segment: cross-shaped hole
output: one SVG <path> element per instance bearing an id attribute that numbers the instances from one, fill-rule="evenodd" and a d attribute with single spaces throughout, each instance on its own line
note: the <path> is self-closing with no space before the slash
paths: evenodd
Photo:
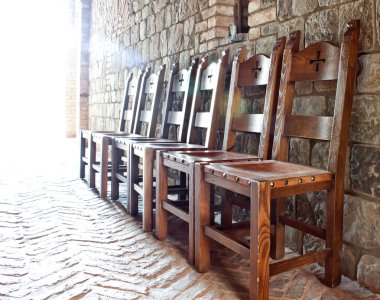
<path id="1" fill-rule="evenodd" d="M 259 63 L 260 62 L 256 61 L 256 65 L 254 69 L 253 67 L 252 71 L 255 73 L 255 77 L 258 78 L 258 71 L 259 73 L 262 69 L 263 68 L 259 67 Z"/>
<path id="2" fill-rule="evenodd" d="M 320 62 L 325 63 L 325 59 L 321 59 L 320 57 L 321 51 L 318 51 L 317 54 L 317 59 L 313 60 L 311 60 L 310 59 L 309 64 L 315 64 L 315 71 L 318 72 L 319 70 L 319 64 Z"/>
<path id="3" fill-rule="evenodd" d="M 183 74 L 181 74 L 181 77 L 178 81 L 180 85 L 181 87 L 182 85 L 183 80 L 184 82 Z"/>

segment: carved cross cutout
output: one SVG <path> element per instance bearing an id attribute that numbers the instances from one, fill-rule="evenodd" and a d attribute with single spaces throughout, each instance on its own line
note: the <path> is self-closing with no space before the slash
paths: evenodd
<path id="1" fill-rule="evenodd" d="M 213 76 L 213 74 L 209 74 L 207 77 L 211 83 L 211 81 Z"/>
<path id="2" fill-rule="evenodd" d="M 258 71 L 259 73 L 262 69 L 263 68 L 259 67 L 259 63 L 260 62 L 256 61 L 256 65 L 254 69 L 253 67 L 252 71 L 255 73 L 255 77 L 258 78 Z"/>
<path id="3" fill-rule="evenodd" d="M 322 52 L 318 51 L 317 54 L 317 59 L 313 60 L 310 60 L 309 63 L 311 64 L 315 64 L 315 71 L 318 72 L 319 70 L 319 63 L 325 63 L 325 59 L 321 59 L 320 57 L 320 53 Z"/>
<path id="4" fill-rule="evenodd" d="M 184 82 L 183 74 L 181 74 L 181 78 L 178 80 L 180 84 L 181 87 L 182 85 L 183 80 Z"/>

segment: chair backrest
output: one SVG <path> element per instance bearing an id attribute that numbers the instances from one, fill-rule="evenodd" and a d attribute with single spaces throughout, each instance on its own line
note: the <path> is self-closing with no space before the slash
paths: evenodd
<path id="1" fill-rule="evenodd" d="M 216 136 L 217 136 L 219 117 L 223 103 L 223 90 L 229 54 L 229 49 L 223 51 L 219 60 L 208 65 L 208 57 L 203 58 L 201 62 L 198 66 L 195 83 L 193 100 L 191 109 L 187 139 L 187 143 L 196 144 L 202 144 L 202 140 L 197 133 L 199 128 L 205 128 L 204 141 L 204 146 L 210 149 L 215 149 L 217 141 Z M 201 93 L 203 91 L 208 91 L 211 95 L 209 106 L 209 111 L 202 111 L 204 105 Z"/>
<path id="2" fill-rule="evenodd" d="M 146 136 L 150 137 L 154 137 L 155 133 L 157 119 L 161 94 L 162 92 L 164 75 L 166 66 L 162 65 L 159 69 L 157 73 L 150 74 L 150 68 L 144 73 L 138 105 L 137 109 L 138 113 L 135 121 L 133 133 L 140 134 L 144 123 L 146 124 Z M 148 102 L 150 99 L 150 109 L 146 111 L 146 105 Z"/>
<path id="3" fill-rule="evenodd" d="M 120 117 L 118 129 L 119 132 L 123 132 L 132 133 L 132 132 L 136 117 L 136 110 L 139 97 L 139 93 L 143 74 L 143 72 L 139 69 L 134 79 L 133 77 L 133 72 L 129 73 L 126 79 L 126 84 L 124 92 L 124 96 L 122 106 L 120 113 Z M 126 129 L 126 125 L 128 126 Z"/>
<path id="4" fill-rule="evenodd" d="M 173 64 L 169 75 L 169 79 L 167 87 L 166 100 L 164 104 L 161 132 L 161 137 L 165 138 L 169 138 L 169 131 L 172 125 L 177 127 L 177 141 L 181 142 L 185 142 L 188 128 L 191 105 L 194 92 L 194 87 L 198 62 L 198 59 L 194 59 L 190 65 L 189 68 L 178 71 L 178 63 Z M 180 110 L 175 110 L 174 103 L 177 99 L 177 93 L 183 93 L 183 100 Z"/>
<path id="5" fill-rule="evenodd" d="M 247 133 L 254 133 L 261 134 L 260 138 L 259 151 L 258 156 L 263 159 L 270 158 L 274 128 L 274 123 L 277 105 L 279 87 L 283 52 L 285 45 L 285 36 L 277 39 L 270 58 L 263 54 L 257 54 L 246 60 L 246 47 L 240 48 L 238 53 L 233 60 L 229 93 L 226 116 L 226 120 L 223 143 L 223 150 L 229 151 L 234 148 L 236 141 L 236 132 Z M 256 86 L 266 86 L 266 90 L 263 113 L 259 114 L 243 113 L 240 112 L 241 104 L 241 89 Z"/>
<path id="6" fill-rule="evenodd" d="M 296 137 L 326 141 L 330 143 L 328 158 L 328 170 L 336 173 L 335 178 L 344 178 L 344 174 L 350 122 L 350 117 L 355 80 L 358 55 L 360 27 L 360 22 L 356 20 L 349 23 L 340 48 L 328 42 L 320 42 L 313 44 L 301 51 L 290 40 L 286 45 L 283 59 L 282 78 L 280 89 L 279 105 L 277 111 L 275 135 L 273 147 L 273 158 L 282 161 L 288 160 L 289 138 Z M 320 81 L 322 80 L 337 80 L 334 112 L 333 116 L 305 116 L 292 114 L 295 81 Z"/>

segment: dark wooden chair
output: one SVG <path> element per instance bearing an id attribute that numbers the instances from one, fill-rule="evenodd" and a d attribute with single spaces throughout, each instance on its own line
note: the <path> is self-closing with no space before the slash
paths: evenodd
<path id="1" fill-rule="evenodd" d="M 130 154 L 130 149 L 134 143 L 154 141 L 156 143 L 185 142 L 194 88 L 198 59 L 195 59 L 188 68 L 179 71 L 177 63 L 173 65 L 170 71 L 167 87 L 166 98 L 164 103 L 162 123 L 160 135 L 160 139 L 152 137 L 137 139 L 114 138 L 112 145 L 111 197 L 114 201 L 119 198 L 119 186 L 120 182 L 128 183 L 129 173 L 128 163 Z M 176 139 L 170 139 L 170 131 L 174 125 L 176 132 Z M 137 214 L 136 208 L 131 208 L 131 201 L 129 201 L 128 210 L 133 215 Z M 183 100 L 179 109 L 177 108 L 179 99 L 179 93 L 183 93 Z M 137 175 L 133 177 L 133 181 L 141 181 L 142 177 Z"/>
<path id="2" fill-rule="evenodd" d="M 271 151 L 271 142 L 273 138 L 274 124 L 277 102 L 283 51 L 285 44 L 285 38 L 281 38 L 276 41 L 271 58 L 261 54 L 257 54 L 246 60 L 246 49 L 242 48 L 233 61 L 224 135 L 223 150 L 197 151 L 177 151 L 161 153 L 157 162 L 158 182 L 157 186 L 156 235 L 160 240 L 167 237 L 167 224 L 168 212 L 189 223 L 189 262 L 194 264 L 194 203 L 196 199 L 194 195 L 194 164 L 236 160 L 256 160 L 260 158 L 267 159 Z M 167 198 L 169 193 L 167 176 L 169 167 L 188 174 L 189 178 L 189 200 L 186 207 L 182 201 L 171 201 Z M 241 95 L 241 89 L 251 87 L 266 86 L 266 95 L 264 103 L 264 112 L 259 114 L 240 113 Z M 261 140 L 258 155 L 243 154 L 230 151 L 235 147 L 236 135 L 240 133 L 260 134 Z M 225 211 L 231 209 L 225 208 L 223 214 L 224 218 L 232 213 Z"/>
<path id="3" fill-rule="evenodd" d="M 140 89 L 136 111 L 135 121 L 133 127 L 132 133 L 109 133 L 95 132 L 91 135 L 90 146 L 90 187 L 95 187 L 95 174 L 100 173 L 100 198 L 107 198 L 107 185 L 110 178 L 109 173 L 111 170 L 111 165 L 109 161 L 109 148 L 112 143 L 112 139 L 116 137 L 133 138 L 137 139 L 147 137 L 145 136 L 153 137 L 155 132 L 159 101 L 162 92 L 165 69 L 165 65 L 160 67 L 157 73 L 150 74 L 150 69 L 149 67 L 143 75 L 142 83 Z M 99 145 L 100 151 L 100 156 L 98 161 L 96 158 L 96 153 L 97 145 Z M 147 110 L 146 108 L 148 102 L 150 102 L 150 110 Z M 145 126 L 145 133 L 143 129 L 143 123 Z"/>
<path id="4" fill-rule="evenodd" d="M 131 205 L 131 214 L 137 214 L 137 209 L 138 193 L 143 197 L 143 229 L 151 232 L 153 223 L 153 196 L 154 192 L 153 181 L 153 168 L 157 150 L 165 151 L 189 149 L 197 150 L 214 149 L 216 146 L 216 136 L 218 128 L 219 117 L 223 103 L 223 90 L 228 59 L 229 49 L 222 53 L 222 57 L 216 62 L 208 64 L 208 58 L 203 58 L 197 69 L 195 81 L 194 92 L 190 114 L 184 122 L 189 124 L 186 140 L 186 143 L 138 143 L 133 145 L 130 163 L 131 168 L 128 174 L 130 175 L 129 188 L 129 202 Z M 179 186 L 173 186 L 173 192 L 180 195 L 187 191 L 186 186 L 186 176 L 181 176 L 182 181 Z M 143 181 L 141 187 L 136 179 L 138 174 L 138 164 L 140 158 L 143 158 Z M 205 106 L 205 98 L 201 94 L 206 94 L 210 97 L 208 110 Z M 203 130 L 203 139 L 201 132 Z"/>
<path id="5" fill-rule="evenodd" d="M 198 200 L 195 206 L 196 233 L 195 238 L 196 268 L 201 272 L 207 271 L 210 263 L 210 239 L 219 242 L 250 260 L 250 299 L 269 299 L 269 276 L 277 274 L 307 264 L 325 261 L 325 273 L 324 282 L 330 286 L 339 285 L 341 278 L 340 258 L 342 245 L 342 231 L 344 184 L 344 176 L 352 100 L 355 81 L 359 42 L 360 21 L 352 21 L 348 25 L 340 48 L 326 42 L 315 43 L 300 52 L 290 40 L 285 50 L 280 89 L 279 106 L 277 112 L 275 136 L 273 146 L 273 160 L 250 162 L 238 162 L 222 164 L 197 165 L 195 173 L 195 196 Z M 295 81 L 316 81 L 337 79 L 337 87 L 333 117 L 293 115 L 292 108 Z M 238 223 L 235 227 L 224 231 L 210 224 L 210 183 L 250 197 L 250 221 L 247 226 Z M 313 192 L 327 189 L 326 214 L 326 229 L 319 228 L 285 216 L 284 211 L 283 197 L 298 194 Z M 289 226 L 325 240 L 325 249 L 292 258 L 269 264 L 270 249 L 284 247 L 283 225 Z M 330 142 L 327 170 L 287 162 L 290 137 L 322 140 Z M 270 219 L 271 210 L 275 217 L 273 226 Z M 277 200 L 276 206 L 271 204 L 271 200 Z M 272 247 L 271 243 L 280 243 Z"/>
<path id="6" fill-rule="evenodd" d="M 84 179 L 86 175 L 86 165 L 90 171 L 89 158 L 90 154 L 85 152 L 90 152 L 90 145 L 91 135 L 95 132 L 103 134 L 120 133 L 132 133 L 135 121 L 136 111 L 139 95 L 141 83 L 143 77 L 143 73 L 140 69 L 133 79 L 133 73 L 129 73 L 126 79 L 126 84 L 124 92 L 124 96 L 120 113 L 120 117 L 118 129 L 117 131 L 103 131 L 81 130 L 80 133 L 80 178 Z"/>

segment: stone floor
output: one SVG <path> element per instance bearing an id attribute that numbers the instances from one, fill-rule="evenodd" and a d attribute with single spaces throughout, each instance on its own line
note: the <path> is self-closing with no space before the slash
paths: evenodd
<path id="1" fill-rule="evenodd" d="M 216 246 L 211 272 L 199 275 L 186 261 L 186 226 L 177 220 L 170 220 L 176 229 L 166 242 L 157 241 L 151 234 L 142 232 L 140 222 L 129 216 L 120 202 L 104 201 L 78 177 L 78 145 L 75 140 L 54 141 L 55 148 L 60 150 L 61 156 L 55 157 L 51 151 L 41 152 L 42 146 L 35 150 L 20 148 L 1 153 L 0 188 L 0 299 L 188 299 L 246 299 L 248 295 L 248 265 L 246 261 L 228 250 Z M 321 272 L 320 266 L 313 266 L 271 277 L 270 286 L 271 299 L 380 299 L 378 295 L 373 294 L 346 278 L 338 288 L 330 289 L 321 284 L 315 275 Z M 17 162 L 9 159 L 17 156 Z"/>

